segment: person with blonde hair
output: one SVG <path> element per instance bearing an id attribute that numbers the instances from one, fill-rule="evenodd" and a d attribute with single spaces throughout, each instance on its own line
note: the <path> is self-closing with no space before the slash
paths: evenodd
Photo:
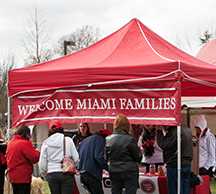
<path id="1" fill-rule="evenodd" d="M 6 141 L 4 136 L 3 133 L 1 126 L 0 128 L 0 141 L 6 142 L 4 141 Z"/>
<path id="2" fill-rule="evenodd" d="M 139 174 L 139 171 L 137 163 L 142 160 L 142 154 L 139 147 L 138 148 L 136 138 L 129 134 L 130 128 L 130 123 L 128 119 L 123 115 L 118 115 L 115 120 L 113 126 L 114 133 L 106 138 L 106 148 L 105 146 L 106 154 L 106 158 L 109 162 L 109 173 L 111 184 L 111 188 L 112 194 L 121 194 L 124 185 L 126 189 L 126 194 L 135 194 L 137 190 Z"/>

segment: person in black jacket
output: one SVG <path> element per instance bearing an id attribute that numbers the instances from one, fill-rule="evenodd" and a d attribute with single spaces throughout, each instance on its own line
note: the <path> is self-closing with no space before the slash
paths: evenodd
<path id="1" fill-rule="evenodd" d="M 157 133 L 157 142 L 159 146 L 163 150 L 163 154 L 164 162 L 167 166 L 167 179 L 168 193 L 171 194 L 177 194 L 177 182 L 178 178 L 177 165 L 177 126 L 158 126 L 156 127 Z M 191 192 L 190 184 L 191 162 L 193 158 L 192 136 L 191 131 L 189 128 L 184 125 L 181 125 L 181 185 L 181 194 L 190 194 Z M 163 134 L 162 130 L 166 131 L 166 135 Z"/>
<path id="2" fill-rule="evenodd" d="M 126 189 L 126 194 L 136 194 L 138 184 L 139 172 L 137 163 L 141 161 L 142 157 L 142 154 L 137 144 L 136 138 L 129 134 L 130 129 L 130 125 L 129 121 L 126 117 L 122 115 L 118 115 L 114 122 L 113 129 L 114 133 L 106 138 L 106 158 L 109 162 L 109 173 L 111 184 L 111 188 L 112 194 L 122 194 L 123 185 Z"/>

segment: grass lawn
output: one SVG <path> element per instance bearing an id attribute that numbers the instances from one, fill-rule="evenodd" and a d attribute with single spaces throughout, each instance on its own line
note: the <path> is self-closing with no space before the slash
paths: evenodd
<path id="1" fill-rule="evenodd" d="M 213 181 L 212 179 L 210 182 L 211 193 L 214 194 L 216 194 L 216 180 Z"/>
<path id="2" fill-rule="evenodd" d="M 43 194 L 50 194 L 50 190 L 48 184 L 48 182 L 44 182 Z"/>

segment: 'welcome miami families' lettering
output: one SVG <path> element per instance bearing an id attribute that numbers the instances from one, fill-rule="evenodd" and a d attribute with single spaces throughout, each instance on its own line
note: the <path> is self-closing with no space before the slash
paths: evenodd
<path id="1" fill-rule="evenodd" d="M 30 105 L 27 104 L 23 105 L 17 105 L 17 110 L 18 108 L 19 115 L 27 115 L 33 112 L 37 111 L 42 112 L 46 110 L 50 111 L 57 110 L 66 110 L 64 111 L 71 110 L 117 110 L 115 109 L 124 110 L 172 110 L 176 108 L 176 98 L 171 98 L 118 98 L 109 98 L 105 99 L 101 98 L 97 99 L 98 98 L 91 99 L 93 98 L 81 99 L 52 99 L 54 100 L 49 99 L 44 101 L 40 104 L 36 104 Z"/>

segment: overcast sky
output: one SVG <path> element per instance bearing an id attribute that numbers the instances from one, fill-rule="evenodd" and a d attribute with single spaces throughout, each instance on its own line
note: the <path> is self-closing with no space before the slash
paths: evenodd
<path id="1" fill-rule="evenodd" d="M 98 27 L 108 35 L 114 32 L 122 27 L 134 18 L 138 18 L 141 22 L 163 38 L 173 44 L 177 36 L 183 39 L 186 35 L 193 39 L 192 42 L 196 42 L 195 39 L 199 34 L 199 29 L 204 30 L 212 26 L 216 28 L 216 0 L 62 0 L 58 1 L 44 0 L 8 0 L 1 3 L 0 10 L 0 53 L 8 52 L 9 50 L 15 52 L 19 57 L 23 55 L 24 50 L 22 46 L 22 37 L 25 36 L 24 25 L 25 21 L 29 17 L 27 12 L 32 11 L 35 3 L 40 11 L 44 14 L 44 18 L 51 29 L 51 40 L 54 44 L 61 36 L 69 34 L 84 25 L 91 25 Z M 198 42 L 192 45 L 193 49 L 189 53 L 195 56 L 199 49 Z"/>

